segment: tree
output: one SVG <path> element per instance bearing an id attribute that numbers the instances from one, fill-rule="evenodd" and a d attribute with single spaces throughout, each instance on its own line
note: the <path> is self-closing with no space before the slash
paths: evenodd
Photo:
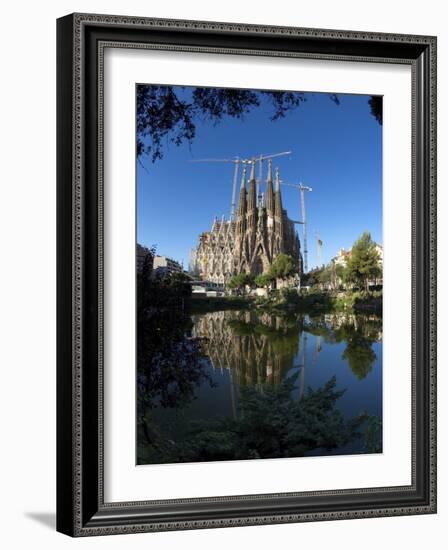
<path id="1" fill-rule="evenodd" d="M 226 88 L 204 88 L 200 87 L 168 86 L 142 84 L 137 87 L 137 158 L 147 154 L 153 162 L 163 157 L 163 146 L 169 143 L 178 146 L 185 142 L 191 144 L 196 135 L 198 121 L 209 121 L 216 126 L 225 116 L 240 120 L 256 108 L 266 107 L 266 103 L 271 107 L 270 120 L 275 121 L 285 117 L 287 113 L 299 107 L 310 95 L 303 92 L 279 91 L 262 91 Z M 371 96 L 369 103 L 371 113 L 380 124 L 382 123 L 382 96 Z M 340 100 L 337 94 L 327 94 L 330 100 L 339 106 Z"/>
<path id="2" fill-rule="evenodd" d="M 348 341 L 347 346 L 342 355 L 342 358 L 347 361 L 351 370 L 359 380 L 363 380 L 372 369 L 377 357 L 368 340 L 364 338 L 355 337 L 354 339 Z"/>
<path id="3" fill-rule="evenodd" d="M 156 248 L 154 244 L 151 248 L 141 247 L 145 254 L 144 260 L 142 268 L 142 278 L 146 280 L 152 277 L 154 259 L 156 252 Z"/>
<path id="4" fill-rule="evenodd" d="M 331 290 L 336 290 L 340 285 L 344 278 L 344 269 L 342 265 L 337 264 L 333 261 L 328 264 L 319 270 L 316 275 L 318 283 L 324 288 Z"/>
<path id="5" fill-rule="evenodd" d="M 267 287 L 271 284 L 273 280 L 273 275 L 269 272 L 267 272 L 262 274 L 255 277 L 255 284 L 259 287 L 263 288 Z"/>
<path id="6" fill-rule="evenodd" d="M 138 458 L 139 463 L 145 463 L 147 455 L 157 458 L 169 452 L 172 446 L 162 434 L 154 418 L 154 409 L 181 409 L 193 401 L 197 388 L 206 383 L 213 387 L 215 386 L 207 369 L 207 364 L 203 358 L 200 339 L 189 337 L 192 325 L 191 317 L 181 311 L 168 308 L 164 309 L 159 308 L 145 309 L 140 308 L 138 312 L 139 318 L 137 325 L 137 384 Z"/>
<path id="7" fill-rule="evenodd" d="M 328 265 L 324 267 L 323 267 L 318 276 L 319 283 L 321 284 L 323 288 L 330 287 L 332 282 L 332 278 L 331 267 L 332 266 Z"/>
<path id="8" fill-rule="evenodd" d="M 292 257 L 289 255 L 281 253 L 275 259 L 271 267 L 269 272 L 273 278 L 285 279 L 298 272 L 297 267 Z"/>
<path id="9" fill-rule="evenodd" d="M 371 96 L 368 102 L 372 116 L 376 119 L 379 124 L 382 125 L 383 113 L 383 103 L 382 96 Z"/>
<path id="10" fill-rule="evenodd" d="M 345 391 L 336 389 L 336 377 L 331 378 L 322 388 L 314 390 L 310 388 L 300 401 L 293 397 L 293 390 L 298 374 L 285 379 L 279 386 L 265 386 L 262 394 L 253 385 L 240 388 L 239 403 L 239 414 L 236 418 L 198 422 L 194 425 L 184 446 L 182 460 L 188 461 L 233 460 L 303 456 L 310 451 L 323 448 L 329 450 L 338 448 L 361 436 L 361 427 L 369 417 L 365 414 L 346 420 L 335 405 Z"/>
<path id="11" fill-rule="evenodd" d="M 360 238 L 353 245 L 350 257 L 347 263 L 346 274 L 346 279 L 368 290 L 368 281 L 379 277 L 381 273 L 381 269 L 379 261 L 379 256 L 376 250 L 374 241 L 372 240 L 369 232 L 364 232 Z"/>
<path id="12" fill-rule="evenodd" d="M 254 283 L 254 278 L 252 275 L 245 273 L 242 273 L 235 275 L 231 278 L 227 284 L 228 288 L 241 290 L 244 295 L 245 287 L 250 286 Z"/>
<path id="13" fill-rule="evenodd" d="M 137 156 L 148 154 L 153 162 L 163 157 L 162 142 L 167 142 L 177 145 L 186 142 L 191 144 L 196 134 L 196 122 L 207 120 L 216 125 L 225 117 L 240 119 L 246 115 L 254 108 L 260 107 L 266 100 L 271 104 L 272 110 L 270 119 L 274 121 L 284 117 L 287 112 L 298 107 L 303 102 L 307 100 L 304 92 L 275 91 L 260 91 L 226 88 L 208 88 L 196 87 L 192 88 L 152 85 L 145 85 L 137 86 Z"/>
<path id="14" fill-rule="evenodd" d="M 315 287 L 319 285 L 320 283 L 320 277 L 323 270 L 323 268 L 321 268 L 317 267 L 302 275 L 302 281 L 301 279 L 302 286 L 306 286 Z"/>
<path id="15" fill-rule="evenodd" d="M 192 291 L 190 278 L 184 273 L 180 272 L 172 272 L 170 276 L 163 279 L 162 282 L 174 293 L 180 298 L 187 298 L 191 297 Z"/>

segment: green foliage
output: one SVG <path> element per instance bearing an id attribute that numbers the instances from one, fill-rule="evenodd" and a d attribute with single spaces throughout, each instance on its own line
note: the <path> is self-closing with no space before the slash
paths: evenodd
<path id="1" fill-rule="evenodd" d="M 382 125 L 383 119 L 383 100 L 382 96 L 371 96 L 368 102 L 372 116 L 376 119 L 379 124 Z"/>
<path id="2" fill-rule="evenodd" d="M 297 273 L 297 266 L 291 256 L 283 253 L 277 256 L 274 261 L 269 271 L 269 275 L 273 278 L 285 279 Z"/>
<path id="3" fill-rule="evenodd" d="M 244 292 L 246 286 L 252 286 L 254 283 L 254 278 L 251 274 L 243 273 L 235 275 L 231 278 L 227 284 L 228 288 L 240 290 Z"/>
<path id="4" fill-rule="evenodd" d="M 378 253 L 375 249 L 375 244 L 371 238 L 370 233 L 365 232 L 353 245 L 350 257 L 347 263 L 346 272 L 346 280 L 362 287 L 367 291 L 368 281 L 376 278 L 381 275 L 381 270 Z"/>
<path id="5" fill-rule="evenodd" d="M 152 85 L 146 84 L 137 86 L 137 157 L 148 155 L 153 162 L 163 158 L 163 145 L 172 144 L 178 146 L 184 143 L 191 144 L 196 136 L 198 122 L 210 121 L 214 126 L 226 118 L 241 119 L 255 109 L 270 107 L 271 111 L 269 117 L 272 122 L 285 117 L 288 113 L 296 109 L 308 99 L 303 92 L 277 91 L 260 91 L 226 88 L 210 88 L 194 87 L 185 92 L 185 87 Z M 382 97 L 373 95 L 369 102 L 371 114 L 381 123 L 382 119 Z M 330 100 L 339 106 L 339 97 L 335 94 L 327 94 Z"/>
<path id="6" fill-rule="evenodd" d="M 178 296 L 182 298 L 186 298 L 190 297 L 192 293 L 190 281 L 189 277 L 185 273 L 179 272 L 173 272 L 171 275 L 162 279 L 162 283 L 169 289 Z"/>
<path id="7" fill-rule="evenodd" d="M 149 254 L 145 259 L 142 272 L 137 279 L 137 410 L 139 441 L 144 443 L 143 447 L 147 446 L 165 456 L 170 446 L 151 420 L 151 411 L 156 408 L 179 408 L 190 402 L 194 397 L 195 389 L 207 381 L 212 384 L 204 363 L 199 340 L 185 336 L 192 326 L 191 318 L 183 312 L 184 301 L 192 295 L 188 277 L 182 273 L 174 273 L 159 279 L 152 278 L 152 259 Z"/>
<path id="8" fill-rule="evenodd" d="M 343 359 L 347 361 L 352 371 L 356 376 L 360 380 L 364 379 L 371 370 L 376 359 L 376 355 L 368 341 L 362 338 L 355 338 L 347 343 L 347 346 L 342 356 Z"/>
<path id="9" fill-rule="evenodd" d="M 149 155 L 153 162 L 163 157 L 163 143 L 170 143 L 177 145 L 192 142 L 196 135 L 197 123 L 201 121 L 207 120 L 216 125 L 224 118 L 240 119 L 263 104 L 270 103 L 272 110 L 270 118 L 274 121 L 284 117 L 289 111 L 295 109 L 306 100 L 304 92 L 259 91 L 225 88 L 209 88 L 195 87 L 190 89 L 186 94 L 183 87 L 151 85 L 138 85 L 137 90 L 137 153 L 139 157 L 145 154 Z"/>
<path id="10" fill-rule="evenodd" d="M 262 274 L 255 277 L 255 284 L 259 287 L 267 287 L 271 284 L 273 280 L 273 275 L 269 272 L 267 272 Z"/>
<path id="11" fill-rule="evenodd" d="M 192 322 L 188 315 L 177 309 L 145 308 L 139 307 L 138 311 L 137 334 L 137 419 L 139 450 L 139 462 L 149 450 L 163 461 L 173 450 L 172 446 L 153 420 L 153 411 L 158 408 L 171 409 L 179 409 L 189 404 L 195 397 L 196 389 L 205 383 L 214 386 L 208 373 L 201 349 L 201 343 L 199 339 L 185 336 L 191 330 Z"/>
<path id="12" fill-rule="evenodd" d="M 218 351 L 211 335 L 199 340 L 185 337 L 190 332 L 191 322 L 190 316 L 169 309 L 162 315 L 149 315 L 139 327 L 146 332 L 146 357 L 138 362 L 138 449 L 139 463 L 156 463 L 263 458 L 276 458 L 302 455 L 314 450 L 336 449 L 362 436 L 363 452 L 381 452 L 382 434 L 380 419 L 362 413 L 352 420 L 344 418 L 336 406 L 343 392 L 333 379 L 316 391 L 308 390 L 301 400 L 297 399 L 297 375 L 287 377 L 296 363 L 300 336 L 304 331 L 315 336 L 319 335 L 327 343 L 345 343 L 345 351 L 340 355 L 359 379 L 365 378 L 372 370 L 376 357 L 372 344 L 381 339 L 382 320 L 372 315 L 356 315 L 352 313 L 317 315 L 291 313 L 278 316 L 255 311 L 227 312 L 226 325 L 231 332 L 232 345 L 239 351 L 237 357 L 227 355 L 227 365 L 238 378 L 238 409 L 235 417 L 191 423 L 188 419 L 188 406 L 197 394 L 198 388 L 208 382 L 213 385 L 207 374 L 205 356 L 212 357 L 210 350 Z M 274 378 L 260 372 L 259 366 L 267 363 L 267 357 L 278 357 L 280 361 Z M 178 428 L 172 429 L 171 420 L 161 423 L 153 409 L 158 407 L 174 409 L 163 413 L 165 419 L 176 419 Z M 237 370 L 244 364 L 244 376 L 239 378 Z M 318 293 L 308 293 L 308 297 L 319 297 Z"/>
<path id="13" fill-rule="evenodd" d="M 346 361 L 352 372 L 359 380 L 363 379 L 371 372 L 377 358 L 372 346 L 381 338 L 382 324 L 381 318 L 377 316 L 348 313 L 343 314 L 338 313 L 336 314 L 340 324 L 335 328 L 329 328 L 327 321 L 323 320 L 319 317 L 310 319 L 306 324 L 306 330 L 312 334 L 322 336 L 325 342 L 332 343 L 345 343 L 346 346 L 341 358 Z"/>
<path id="14" fill-rule="evenodd" d="M 186 337 L 186 333 L 191 330 L 192 324 L 190 317 L 178 311 L 153 309 L 138 311 L 137 340 L 137 379 L 139 386 L 139 396 L 146 407 L 153 408 L 157 406 L 168 407 L 177 407 L 193 399 L 193 389 L 207 378 L 204 367 L 201 362 L 200 340 Z"/>
<path id="15" fill-rule="evenodd" d="M 323 271 L 323 268 L 314 268 L 314 269 L 309 271 L 309 272 L 302 275 L 302 277 L 301 282 L 302 286 L 306 286 L 315 287 L 319 285 L 321 281 L 321 275 Z"/>
<path id="16" fill-rule="evenodd" d="M 171 308 L 179 308 L 183 309 L 185 300 L 191 297 L 192 291 L 188 276 L 183 273 L 178 272 L 174 272 L 162 278 L 153 278 L 145 274 L 145 264 L 142 273 L 137 276 L 137 299 L 138 305 L 141 309 L 152 308 L 158 308 L 162 309 Z"/>
<path id="17" fill-rule="evenodd" d="M 336 380 L 333 376 L 322 388 L 315 390 L 309 389 L 301 401 L 293 397 L 293 391 L 298 374 L 286 379 L 278 386 L 266 386 L 261 394 L 252 386 L 241 388 L 238 418 L 198 423 L 192 429 L 185 446 L 183 459 L 188 461 L 233 460 L 260 458 L 275 458 L 297 456 L 302 456 L 309 451 L 321 448 L 328 450 L 337 448 L 349 442 L 360 435 L 359 428 L 365 420 L 365 415 L 346 422 L 335 404 L 345 391 L 336 389 Z"/>
<path id="18" fill-rule="evenodd" d="M 142 270 L 141 277 L 146 280 L 150 278 L 152 276 L 153 268 L 154 257 L 156 252 L 156 248 L 153 244 L 152 248 L 146 249 L 147 253 L 144 260 Z"/>
<path id="19" fill-rule="evenodd" d="M 364 446 L 367 453 L 382 453 L 382 423 L 380 419 L 376 416 L 372 416 L 368 418 L 366 427 L 363 439 L 364 439 Z"/>

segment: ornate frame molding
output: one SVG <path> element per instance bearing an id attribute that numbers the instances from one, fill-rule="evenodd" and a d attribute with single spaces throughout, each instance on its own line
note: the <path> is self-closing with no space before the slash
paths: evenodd
<path id="1" fill-rule="evenodd" d="M 188 529 L 432 513 L 436 511 L 436 37 L 283 27 L 85 14 L 74 14 L 58 20 L 58 525 L 58 531 L 75 536 L 82 536 L 183 529 Z M 412 66 L 412 108 L 413 142 L 412 146 L 413 228 L 412 288 L 413 332 L 412 371 L 413 430 L 412 483 L 409 487 L 390 487 L 367 489 L 157 501 L 105 503 L 103 495 L 102 398 L 103 302 L 103 183 L 102 166 L 103 144 L 103 56 L 105 47 L 143 48 L 228 54 L 257 55 L 389 63 L 406 63 Z M 87 414 L 95 414 L 96 420 L 94 427 L 84 421 Z M 154 512 L 163 505 L 167 512 L 163 518 Z M 208 511 L 196 508 L 205 502 L 210 506 Z M 269 512 L 272 502 L 276 502 L 276 513 Z M 92 114 L 96 115 L 97 125 L 92 124 Z M 296 511 L 290 502 L 294 497 Z"/>

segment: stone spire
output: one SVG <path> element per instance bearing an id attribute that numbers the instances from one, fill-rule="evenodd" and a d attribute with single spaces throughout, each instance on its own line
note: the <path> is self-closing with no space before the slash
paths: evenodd
<path id="1" fill-rule="evenodd" d="M 266 183 L 266 207 L 268 216 L 272 216 L 274 209 L 273 191 L 272 170 L 272 162 L 270 158 L 268 161 L 268 173 Z"/>
<path id="2" fill-rule="evenodd" d="M 245 215 L 246 211 L 246 171 L 247 169 L 246 164 L 244 164 L 242 178 L 241 182 L 239 199 L 237 211 L 237 217 L 242 216 L 240 215 Z"/>
<path id="3" fill-rule="evenodd" d="M 275 226 L 274 230 L 279 239 L 279 248 L 278 253 L 283 251 L 284 228 L 283 227 L 283 211 L 281 195 L 280 186 L 279 171 L 277 167 L 276 170 L 275 195 Z"/>
<path id="4" fill-rule="evenodd" d="M 248 197 L 247 206 L 248 212 L 255 210 L 256 206 L 256 191 L 255 168 L 255 159 L 253 158 L 251 162 L 251 171 L 249 183 Z"/>
<path id="5" fill-rule="evenodd" d="M 258 230 L 261 231 L 263 230 L 264 226 L 265 215 L 264 210 L 264 197 L 263 193 L 261 193 L 258 208 Z"/>
<path id="6" fill-rule="evenodd" d="M 276 172 L 275 193 L 275 217 L 279 219 L 279 221 L 281 221 L 283 214 L 282 201 L 281 196 L 280 185 L 279 170 L 280 169 L 276 168 Z"/>
<path id="7" fill-rule="evenodd" d="M 225 217 L 223 214 L 222 216 L 219 228 L 219 233 L 222 234 L 226 231 L 226 224 Z"/>
<path id="8" fill-rule="evenodd" d="M 241 182 L 239 199 L 237 212 L 236 225 L 236 232 L 241 235 L 245 231 L 246 223 L 246 213 L 247 209 L 246 192 L 246 171 L 247 169 L 246 164 L 244 164 L 243 173 Z"/>

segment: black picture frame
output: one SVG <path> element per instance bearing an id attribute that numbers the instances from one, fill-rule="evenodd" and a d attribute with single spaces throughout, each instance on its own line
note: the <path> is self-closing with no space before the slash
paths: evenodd
<path id="1" fill-rule="evenodd" d="M 58 317 L 57 384 L 57 530 L 70 536 L 82 536 L 294 522 L 435 513 L 436 509 L 436 37 L 175 20 L 84 14 L 72 14 L 57 20 L 57 269 Z M 412 68 L 412 244 L 412 406 L 412 482 L 411 486 L 276 494 L 173 500 L 156 503 L 149 501 L 110 503 L 104 502 L 102 472 L 102 404 L 103 400 L 102 327 L 103 192 L 102 183 L 102 57 L 105 45 L 110 43 L 133 48 L 143 45 L 182 50 L 263 55 L 387 63 L 405 63 Z"/>

